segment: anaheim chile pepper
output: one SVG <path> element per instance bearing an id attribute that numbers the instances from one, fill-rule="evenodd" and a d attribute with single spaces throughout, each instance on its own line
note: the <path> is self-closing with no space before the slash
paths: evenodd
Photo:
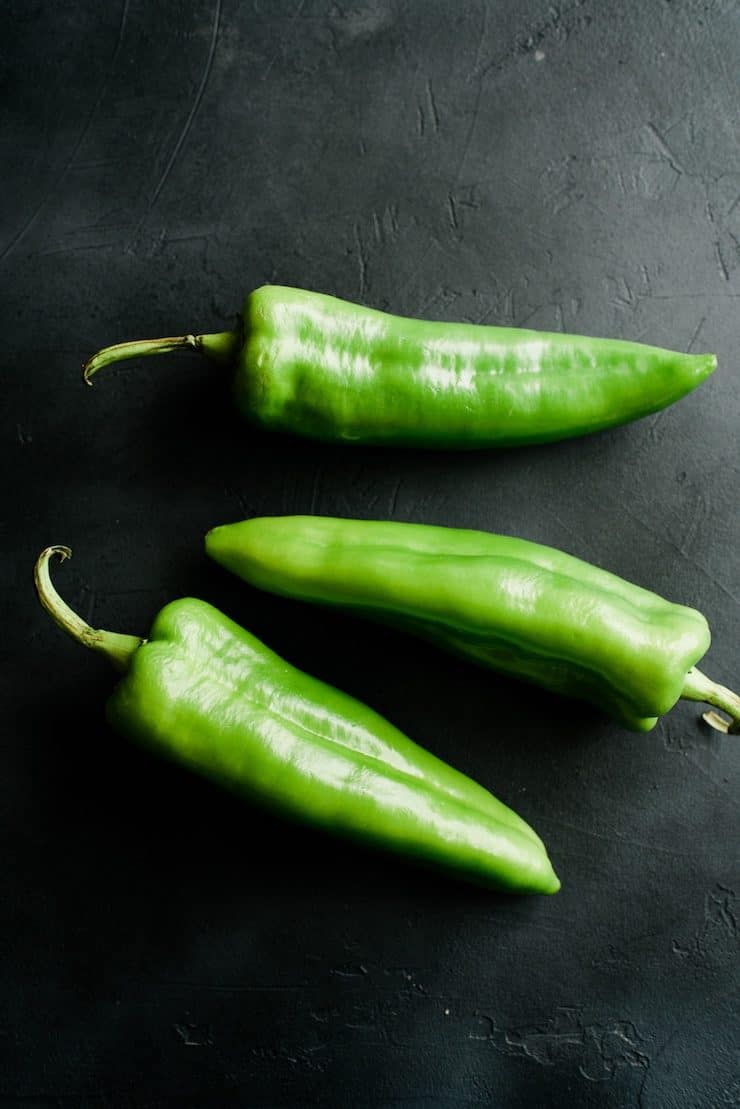
<path id="1" fill-rule="evenodd" d="M 740 732 L 740 697 L 704 676 L 695 666 L 709 648 L 710 632 L 703 614 L 671 602 L 561 551 L 516 538 L 454 528 L 387 522 L 297 516 L 253 519 L 213 529 L 205 538 L 208 555 L 255 586 L 286 596 L 341 607 L 388 622 L 493 669 L 500 670 L 564 694 L 592 702 L 634 730 L 647 731 L 681 698 L 703 701 L 727 712 L 733 720 L 729 726 L 716 712 L 704 716 L 717 730 Z"/>
<path id="2" fill-rule="evenodd" d="M 239 331 L 123 343 L 103 349 L 84 364 L 86 382 L 102 367 L 127 358 L 191 348 L 233 366 L 236 402 L 246 418 L 262 427 L 329 441 L 428 447 L 477 448 L 553 441 L 623 424 L 668 406 L 695 388 L 716 368 L 716 356 L 678 353 L 633 342 L 460 323 L 430 322 L 398 317 L 325 295 L 279 286 L 262 286 L 247 298 Z"/>
<path id="3" fill-rule="evenodd" d="M 169 603 L 156 617 L 148 640 L 92 629 L 62 601 L 50 581 L 48 568 L 51 557 L 69 558 L 69 548 L 52 546 L 40 554 L 34 577 L 41 602 L 58 624 L 78 641 L 107 657 L 124 675 L 107 704 L 108 720 L 123 734 L 235 792 L 288 817 L 414 859 L 480 885 L 516 892 L 555 893 L 560 885 L 540 838 L 519 816 L 477 784 L 412 742 L 377 713 L 349 696 L 295 669 L 240 626 L 206 603 L 188 598 Z"/>

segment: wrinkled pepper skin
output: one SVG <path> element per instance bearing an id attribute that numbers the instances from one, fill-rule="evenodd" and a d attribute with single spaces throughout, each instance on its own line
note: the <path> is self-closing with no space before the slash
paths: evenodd
<path id="1" fill-rule="evenodd" d="M 43 565 L 37 578 L 39 594 L 58 624 L 87 646 L 108 655 L 124 674 L 106 706 L 110 724 L 123 735 L 240 795 L 290 819 L 385 850 L 489 888 L 522 893 L 555 893 L 560 886 L 541 840 L 525 821 L 482 787 L 408 739 L 380 715 L 353 698 L 291 666 L 243 628 L 203 601 L 187 598 L 171 602 L 156 616 L 148 641 L 92 630 L 70 612 L 52 591 Z"/>
<path id="2" fill-rule="evenodd" d="M 454 528 L 400 523 L 296 516 L 253 519 L 213 529 L 206 538 L 207 554 L 251 584 L 281 595 L 343 608 L 390 623 L 491 668 L 517 676 L 556 692 L 595 703 L 632 730 L 646 731 L 681 698 L 689 671 L 709 648 L 710 634 L 706 619 L 696 610 L 675 604 L 566 553 L 517 538 Z"/>
<path id="3" fill-rule="evenodd" d="M 235 368 L 234 389 L 238 408 L 249 421 L 264 428 L 331 442 L 464 449 L 540 443 L 581 435 L 629 422 L 668 406 L 698 386 L 717 367 L 714 354 L 684 354 L 633 342 L 464 323 L 432 322 L 399 317 L 323 294 L 267 284 L 251 293 L 245 302 L 240 331 L 122 343 L 98 352 L 83 367 L 86 382 L 105 365 L 128 358 L 191 348 Z"/>

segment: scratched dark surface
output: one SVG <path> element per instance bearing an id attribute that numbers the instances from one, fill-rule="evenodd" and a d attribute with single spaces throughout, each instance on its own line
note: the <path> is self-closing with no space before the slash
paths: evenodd
<path id="1" fill-rule="evenodd" d="M 0 273 L 2 284 L 3 657 L 0 1104 L 28 1109 L 188 1107 L 611 1107 L 716 1109 L 740 1104 L 738 989 L 738 744 L 698 726 L 696 707 L 677 707 L 650 736 L 632 736 L 590 710 L 468 667 L 389 632 L 248 591 L 204 559 L 200 537 L 209 526 L 253 514 L 307 511 L 483 527 L 555 544 L 706 613 L 714 635 L 705 669 L 727 685 L 739 682 L 738 307 L 740 292 L 739 8 L 733 0 L 600 4 L 593 0 L 507 0 L 501 3 L 295 0 L 68 3 L 15 1 L 0 8 Z M 56 580 L 68 600 L 98 626 L 144 633 L 162 602 L 189 592 L 217 603 L 297 664 L 359 696 L 519 810 L 545 838 L 564 887 L 556 898 L 518 899 L 479 892 L 281 825 L 134 749 L 107 730 L 102 709 L 113 675 L 55 630 L 34 599 L 30 567 L 40 548 L 55 541 L 75 548 Z M 336 449 L 248 432 L 231 411 L 226 382 L 206 364 L 183 358 L 113 368 L 86 392 L 78 366 L 98 346 L 127 338 L 229 327 L 246 291 L 266 281 L 306 286 L 409 315 L 505 323 L 631 338 L 720 356 L 716 375 L 671 410 L 619 430 L 556 446 L 466 456 Z"/>

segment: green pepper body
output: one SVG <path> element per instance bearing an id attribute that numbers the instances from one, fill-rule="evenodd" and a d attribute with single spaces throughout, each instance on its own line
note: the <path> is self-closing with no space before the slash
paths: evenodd
<path id="1" fill-rule="evenodd" d="M 84 364 L 85 381 L 107 364 L 127 358 L 191 348 L 236 367 L 234 385 L 237 404 L 246 418 L 262 427 L 328 441 L 427 447 L 472 448 L 547 442 L 619 425 L 664 408 L 698 386 L 717 366 L 714 354 L 683 354 L 633 342 L 461 323 L 433 322 L 398 317 L 322 294 L 278 286 L 263 286 L 247 297 L 240 331 L 123 343 L 101 350 Z"/>
<path id="2" fill-rule="evenodd" d="M 431 322 L 397 317 L 321 294 L 267 285 L 250 294 L 244 309 L 244 342 L 239 355 L 235 384 L 237 402 L 244 415 L 262 426 L 324 440 L 431 447 L 473 448 L 544 442 L 582 434 L 625 423 L 667 406 L 693 389 L 716 368 L 715 356 L 676 353 L 638 343 L 461 323 Z"/>
<path id="3" fill-rule="evenodd" d="M 296 516 L 254 519 L 213 529 L 205 540 L 209 555 L 253 585 L 294 598 L 338 606 L 386 621 L 496 670 L 507 672 L 561 693 L 597 704 L 630 728 L 645 732 L 681 698 L 689 671 L 708 649 L 711 633 L 700 612 L 671 602 L 561 551 L 516 538 L 469 530 L 400 523 Z"/>
<path id="4" fill-rule="evenodd" d="M 245 630 L 203 601 L 184 599 L 169 604 L 157 616 L 148 639 L 131 656 L 126 673 L 109 700 L 108 716 L 116 730 L 231 790 L 285 816 L 417 860 L 482 885 L 510 891 L 553 893 L 560 887 L 541 840 L 522 819 L 483 788 L 415 744 L 369 707 L 292 667 Z"/>

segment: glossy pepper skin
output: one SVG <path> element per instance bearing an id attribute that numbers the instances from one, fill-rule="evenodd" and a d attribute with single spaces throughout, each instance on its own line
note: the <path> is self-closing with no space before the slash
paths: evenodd
<path id="1" fill-rule="evenodd" d="M 740 699 L 693 669 L 711 643 L 707 620 L 697 611 L 671 602 L 561 551 L 516 538 L 477 531 L 403 523 L 298 516 L 257 518 L 213 529 L 206 537 L 206 550 L 212 558 L 253 585 L 289 597 L 336 606 L 385 621 L 493 669 L 506 672 L 552 690 L 596 704 L 631 729 L 645 732 L 682 697 L 716 704 L 740 722 Z"/>
<path id="2" fill-rule="evenodd" d="M 480 885 L 515 892 L 555 893 L 560 885 L 537 834 L 520 817 L 480 786 L 417 745 L 366 705 L 293 667 L 239 625 L 205 602 L 188 598 L 169 603 L 155 618 L 148 641 L 92 629 L 67 608 L 50 583 L 47 564 L 54 553 L 68 558 L 68 548 L 50 548 L 41 554 L 35 574 L 40 599 L 59 625 L 84 644 L 107 655 L 125 673 L 107 704 L 108 719 L 119 732 L 226 788 L 287 817 L 413 859 Z"/>
<path id="3" fill-rule="evenodd" d="M 181 337 L 119 344 L 96 353 L 83 367 L 86 381 L 104 365 L 126 358 L 191 348 L 234 365 L 234 391 L 239 409 L 248 420 L 269 429 L 335 442 L 445 448 L 499 447 L 553 441 L 623 424 L 664 408 L 694 389 L 716 368 L 716 356 L 678 353 L 633 342 L 461 323 L 433 322 L 398 317 L 322 294 L 268 284 L 250 294 L 243 311 L 241 332 Z"/>

